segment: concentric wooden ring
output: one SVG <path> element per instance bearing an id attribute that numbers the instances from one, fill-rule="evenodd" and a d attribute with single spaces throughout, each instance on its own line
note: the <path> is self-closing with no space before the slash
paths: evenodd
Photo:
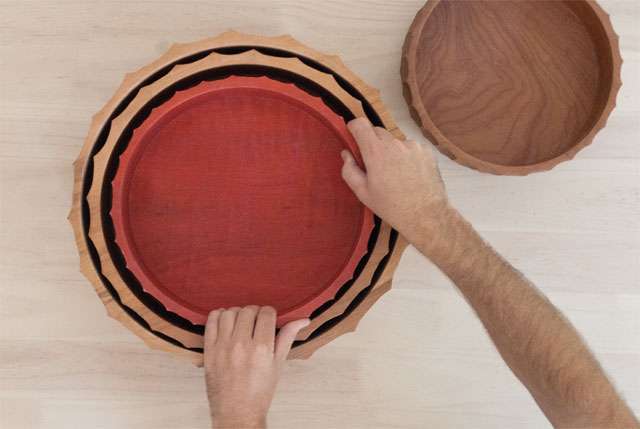
<path id="1" fill-rule="evenodd" d="M 177 66 L 167 75 L 150 85 L 141 89 L 124 111 L 112 121 L 109 135 L 104 146 L 94 157 L 93 182 L 87 197 L 92 221 L 88 232 L 100 256 L 102 272 L 110 281 L 118 292 L 123 303 L 140 315 L 153 329 L 177 340 L 188 347 L 202 347 L 202 336 L 183 329 L 159 317 L 139 300 L 132 292 L 112 259 L 102 226 L 106 220 L 102 197 L 105 176 L 112 153 L 122 133 L 129 125 L 133 117 L 162 90 L 170 87 L 181 80 L 202 71 L 232 65 L 258 65 L 290 71 L 294 69 L 297 74 L 317 83 L 328 89 L 348 107 L 355 117 L 364 115 L 361 104 L 339 87 L 331 76 L 308 67 L 295 58 L 282 58 L 265 56 L 256 51 L 249 51 L 236 55 L 225 55 L 214 53 L 196 62 Z M 383 256 L 379 251 L 374 255 L 380 259 L 369 258 L 366 274 L 373 273 Z M 355 287 L 364 287 L 370 283 L 371 278 L 363 277 Z M 384 241 L 380 246 L 387 247 Z M 302 338 L 307 333 L 301 333 Z"/>
<path id="2" fill-rule="evenodd" d="M 171 98 L 153 109 L 140 126 L 136 128 L 119 158 L 117 170 L 111 184 L 112 192 L 110 218 L 116 231 L 114 241 L 124 257 L 126 265 L 145 291 L 162 303 L 164 307 L 197 325 L 205 325 L 210 310 L 249 305 L 272 305 L 278 309 L 277 328 L 296 319 L 309 317 L 317 308 L 333 299 L 345 283 L 353 279 L 357 267 L 365 256 L 374 226 L 374 214 L 361 203 L 340 177 L 340 149 L 349 148 L 364 169 L 358 147 L 343 118 L 317 97 L 294 85 L 264 76 L 229 76 L 220 79 L 203 81 L 192 87 L 176 91 Z M 261 118 L 249 128 L 235 121 L 240 116 Z M 255 177 L 261 177 L 260 187 L 255 187 Z M 216 198 L 211 198 L 212 190 L 220 191 Z M 343 215 L 335 218 L 337 205 Z M 224 167 L 234 165 L 233 172 Z M 325 253 L 318 249 L 335 249 Z"/>
<path id="3" fill-rule="evenodd" d="M 87 215 L 88 209 L 83 199 L 92 178 L 86 174 L 91 165 L 91 157 L 101 143 L 101 133 L 108 129 L 111 120 L 122 110 L 141 87 L 152 82 L 174 65 L 215 50 L 234 49 L 244 49 L 248 46 L 264 49 L 277 50 L 313 63 L 315 67 L 341 78 L 340 84 L 367 101 L 373 110 L 366 112 L 373 122 L 377 121 L 400 139 L 404 137 L 382 104 L 377 90 L 370 87 L 344 66 L 338 57 L 325 55 L 298 42 L 288 35 L 271 38 L 241 34 L 231 30 L 216 37 L 189 44 L 175 44 L 158 60 L 134 73 L 127 74 L 122 84 L 104 108 L 94 115 L 91 128 L 78 158 L 74 163 L 74 191 L 69 219 L 73 227 L 80 256 L 80 270 L 91 282 L 111 317 L 121 322 L 142 339 L 151 348 L 167 351 L 179 356 L 188 358 L 198 364 L 202 363 L 202 353 L 192 352 L 165 340 L 133 315 L 127 307 L 107 289 L 107 280 L 102 277 L 96 260 L 91 258 L 92 244 L 86 232 L 91 222 Z M 366 296 L 356 309 L 371 304 L 390 287 L 390 279 L 408 242 L 398 236 L 391 253 L 386 255 L 385 265 L 380 267 L 375 285 L 371 286 Z M 330 329 L 295 347 L 289 357 L 301 358 L 310 356 L 317 348 L 343 333 L 352 331 L 362 315 L 354 310 Z M 383 221 L 381 231 L 391 231 Z"/>

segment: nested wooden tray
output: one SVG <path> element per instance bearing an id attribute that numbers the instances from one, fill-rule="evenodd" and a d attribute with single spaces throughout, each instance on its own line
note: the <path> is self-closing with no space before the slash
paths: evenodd
<path id="1" fill-rule="evenodd" d="M 604 126 L 614 106 L 617 93 L 621 85 L 620 77 L 621 59 L 618 46 L 618 36 L 614 33 L 609 17 L 595 1 L 510 1 L 478 0 L 474 1 L 430 0 L 417 14 L 408 32 L 403 49 L 401 70 L 404 94 L 413 117 L 424 133 L 443 153 L 459 163 L 478 170 L 495 174 L 521 175 L 553 168 L 558 163 L 573 158 L 578 151 L 587 146 Z"/>
<path id="2" fill-rule="evenodd" d="M 347 148 L 359 158 L 359 150 L 344 121 L 321 100 L 290 84 L 263 77 L 231 77 L 203 83 L 176 93 L 166 102 L 154 109 L 136 130 L 120 158 L 114 181 L 111 215 L 115 228 L 115 238 L 129 268 L 145 289 L 168 309 L 195 324 L 205 325 L 210 310 L 255 304 L 274 306 L 278 312 L 277 326 L 305 317 L 333 297 L 341 286 L 351 278 L 360 260 L 367 252 L 367 244 L 374 225 L 373 213 L 359 202 L 340 176 L 340 151 Z"/>
<path id="3" fill-rule="evenodd" d="M 171 65 L 217 50 L 230 52 L 246 50 L 248 45 L 267 50 L 278 49 L 277 54 L 282 55 L 282 49 L 287 49 L 287 55 L 295 55 L 318 68 L 334 75 L 347 90 L 366 101 L 367 114 L 374 123 L 385 125 L 400 138 L 402 137 L 386 112 L 381 106 L 377 92 L 368 87 L 345 68 L 336 57 L 327 57 L 296 42 L 288 36 L 271 39 L 247 36 L 232 32 L 228 32 L 216 38 L 190 45 L 176 45 L 163 57 L 151 65 L 134 74 L 128 75 L 120 89 L 103 110 L 94 117 L 94 122 L 86 143 L 75 165 L 75 176 L 74 199 L 70 219 L 73 225 L 81 257 L 81 269 L 92 282 L 111 316 L 121 321 L 151 346 L 191 358 L 197 363 L 201 363 L 201 355 L 184 349 L 178 344 L 173 344 L 165 337 L 149 326 L 123 303 L 106 278 L 101 276 L 96 258 L 91 259 L 90 254 L 94 252 L 91 241 L 86 234 L 86 229 L 91 220 L 86 216 L 88 206 L 81 204 L 92 179 L 86 174 L 93 167 L 90 156 L 102 145 L 111 120 L 128 104 L 136 91 L 165 73 Z M 312 334 L 306 342 L 296 343 L 289 357 L 307 357 L 318 347 L 340 334 L 351 330 L 360 318 L 363 309 L 371 305 L 390 285 L 391 275 L 406 244 L 403 240 L 396 241 L 395 233 L 391 234 L 387 225 L 381 224 L 379 237 L 386 229 L 393 251 L 392 255 L 385 252 L 383 262 L 375 267 L 365 267 L 362 274 L 368 269 L 370 276 L 374 278 L 373 284 L 362 287 L 353 301 L 343 299 L 352 292 L 353 288 L 341 289 L 333 304 L 317 311 L 318 315 L 312 315 L 312 322 L 320 321 L 323 325 Z M 344 314 L 334 321 L 332 318 L 344 310 Z M 376 247 L 371 254 L 382 253 Z M 332 319 L 328 327 L 324 327 L 328 319 Z M 341 70 L 339 75 L 333 70 Z M 310 329 L 304 338 L 309 337 Z"/>
<path id="4" fill-rule="evenodd" d="M 284 67 L 295 67 L 298 74 L 313 77 L 312 70 L 292 59 L 268 58 L 256 52 L 251 51 L 233 56 L 213 54 L 195 63 L 176 67 L 176 73 L 170 73 L 147 88 L 143 88 L 119 117 L 113 120 L 113 125 L 105 145 L 98 155 L 94 170 L 95 180 L 88 198 L 94 212 L 92 219 L 98 218 L 98 222 L 93 222 L 90 234 L 98 248 L 103 266 L 103 271 L 111 281 L 126 304 L 136 311 L 148 322 L 151 327 L 190 347 L 202 347 L 202 335 L 187 331 L 173 323 L 167 324 L 165 319 L 149 311 L 151 307 L 142 301 L 131 291 L 126 279 L 114 260 L 114 254 L 110 250 L 106 234 L 103 219 L 109 219 L 103 215 L 103 211 L 95 208 L 101 204 L 101 199 L 104 174 L 108 169 L 106 153 L 110 152 L 118 140 L 118 136 L 126 130 L 129 119 L 139 111 L 144 109 L 145 101 L 150 101 L 158 91 L 159 86 L 165 87 L 170 83 L 175 83 L 179 78 L 189 76 L 208 67 L 224 65 L 250 64 L 253 68 L 256 64 L 269 64 L 272 70 L 279 64 Z M 349 304 L 347 300 L 355 297 L 360 290 L 369 284 L 375 268 L 384 254 L 380 249 L 386 249 L 385 241 L 378 243 L 362 272 L 362 276 L 355 280 L 349 288 L 327 311 L 312 319 L 312 323 L 300 334 L 299 339 L 305 339 L 315 328 L 328 319 L 331 314 L 336 315 Z M 347 95 L 344 91 L 333 88 L 333 92 L 343 99 L 355 116 L 362 116 L 361 104 Z M 334 79 L 327 79 L 328 75 L 314 71 L 319 75 L 317 79 L 324 78 L 326 86 L 336 86 Z M 384 225 L 380 229 L 379 238 L 387 237 L 388 226 Z M 130 277 L 128 283 L 136 280 Z"/>

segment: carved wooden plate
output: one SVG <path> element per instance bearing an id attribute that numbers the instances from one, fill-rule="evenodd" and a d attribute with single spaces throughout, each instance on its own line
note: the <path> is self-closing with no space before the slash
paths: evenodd
<path id="1" fill-rule="evenodd" d="M 595 1 L 480 1 L 430 0 L 417 14 L 409 30 L 404 44 L 401 70 L 404 94 L 414 118 L 424 133 L 445 155 L 469 167 L 494 174 L 522 175 L 553 168 L 558 163 L 573 158 L 577 152 L 589 144 L 597 132 L 605 126 L 621 84 L 620 73 L 621 61 L 617 36 L 613 30 L 608 16 Z"/>
<path id="2" fill-rule="evenodd" d="M 359 158 L 358 148 L 343 119 L 327 107 L 320 98 L 312 96 L 293 85 L 262 77 L 233 77 L 207 82 L 177 93 L 168 101 L 156 108 L 136 130 L 120 159 L 113 185 L 112 217 L 117 242 L 124 255 L 127 265 L 143 287 L 169 310 L 196 324 L 204 324 L 211 309 L 251 305 L 273 305 L 278 311 L 278 325 L 310 315 L 315 309 L 335 296 L 338 289 L 351 278 L 358 263 L 367 251 L 367 243 L 374 224 L 372 212 L 359 201 L 340 176 L 341 165 L 340 151 L 347 148 Z"/>

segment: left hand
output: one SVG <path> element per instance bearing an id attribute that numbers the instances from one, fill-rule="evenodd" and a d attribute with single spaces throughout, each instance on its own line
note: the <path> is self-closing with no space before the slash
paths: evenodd
<path id="1" fill-rule="evenodd" d="M 276 338 L 276 310 L 272 307 L 249 306 L 242 308 L 237 307 L 212 311 L 209 315 L 205 330 L 204 361 L 206 382 L 213 427 L 217 428 L 266 427 L 266 416 L 280 377 L 284 368 L 284 363 L 299 330 L 309 324 L 309 319 L 303 319 L 291 322 L 282 327 Z"/>

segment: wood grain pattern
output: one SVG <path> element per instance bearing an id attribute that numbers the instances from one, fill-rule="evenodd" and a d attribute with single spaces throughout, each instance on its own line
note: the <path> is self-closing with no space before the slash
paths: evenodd
<path id="1" fill-rule="evenodd" d="M 496 174 L 521 174 L 550 169 L 558 163 L 572 158 L 579 150 L 590 143 L 597 132 L 603 128 L 612 109 L 621 83 L 618 41 L 608 17 L 594 1 L 480 1 L 434 0 L 428 2 L 416 16 L 407 35 L 403 51 L 402 70 L 404 93 L 413 116 L 424 132 L 444 154 L 469 167 Z"/>
<path id="2" fill-rule="evenodd" d="M 1 8 L 0 143 L 0 427 L 11 429 L 211 428 L 202 369 L 169 353 L 153 351 L 120 323 L 108 317 L 87 281 L 78 271 L 78 254 L 66 217 L 69 212 L 73 172 L 68 166 L 76 158 L 89 129 L 88 119 L 106 103 L 118 87 L 124 70 L 134 70 L 158 58 L 175 41 L 200 40 L 228 29 L 271 35 L 287 32 L 316 49 L 339 54 L 348 67 L 381 91 L 383 102 L 407 137 L 427 143 L 409 114 L 397 70 L 406 30 L 425 0 L 394 2 L 378 0 L 337 2 L 258 0 L 246 4 L 233 0 L 206 2 L 198 0 L 123 2 L 87 0 L 3 0 Z M 640 79 L 640 8 L 637 0 L 600 0 L 619 35 L 624 62 L 618 104 L 595 143 L 547 173 L 511 178 L 478 173 L 436 153 L 450 200 L 496 249 L 533 281 L 574 324 L 637 415 L 640 411 L 640 270 L 639 203 L 638 199 Z M 312 359 L 288 361 L 270 410 L 268 426 L 278 428 L 421 429 L 427 427 L 458 428 L 535 429 L 552 428 L 526 390 L 502 361 L 475 315 L 447 278 L 411 247 L 403 255 L 394 277 L 392 290 L 380 298 L 359 324 L 356 333 L 340 337 L 315 352 Z"/>
<path id="3" fill-rule="evenodd" d="M 356 87 L 359 91 L 371 104 L 385 126 L 389 129 L 399 138 L 404 138 L 401 134 L 382 105 L 379 96 L 379 92 L 369 87 L 347 70 L 336 57 L 314 56 L 316 52 L 300 44 L 289 37 L 282 36 L 274 39 L 272 45 L 281 45 L 284 41 L 289 49 L 296 48 L 298 52 L 310 57 L 319 62 L 325 61 L 324 65 L 340 72 L 340 76 L 347 79 L 350 83 Z M 151 326 L 153 330 L 169 335 L 171 338 L 175 338 L 188 347 L 201 347 L 202 341 L 201 336 L 192 333 L 179 328 L 165 321 L 155 318 L 153 314 L 146 309 L 140 309 L 137 313 L 146 320 L 148 319 L 152 320 Z M 186 56 L 189 53 L 197 52 L 200 50 L 204 51 L 217 43 L 224 45 L 231 45 L 234 43 L 241 45 L 248 42 L 243 35 L 231 31 L 225 33 L 217 38 L 215 44 L 213 39 L 196 43 L 197 47 L 184 45 L 178 45 L 171 48 L 166 56 L 157 61 L 161 65 L 170 60 L 166 59 L 178 55 Z M 117 106 L 119 92 L 123 98 L 132 89 L 125 89 L 131 87 L 137 81 L 142 80 L 145 74 L 151 74 L 153 69 L 146 68 L 133 75 L 128 75 L 123 84 L 110 103 Z M 319 319 L 300 334 L 303 339 L 310 334 L 312 328 L 314 328 L 329 319 L 329 316 L 334 315 L 339 312 L 341 308 L 345 308 L 349 305 L 347 299 L 353 298 L 352 294 L 347 294 L 339 301 L 339 306 L 332 312 Z M 84 146 L 95 144 L 95 135 L 97 135 L 97 129 L 102 129 L 104 117 L 98 117 L 94 122 L 92 129 L 96 131 L 90 133 Z M 387 266 L 392 268 L 399 258 L 406 244 L 400 237 L 391 257 L 391 262 Z M 102 264 L 102 270 L 107 276 L 112 275 L 117 275 L 118 273 L 109 258 L 103 258 Z M 137 306 L 139 301 L 129 292 L 127 287 L 127 290 L 121 289 L 124 296 L 123 303 L 127 306 Z M 173 78 L 177 80 L 188 75 L 188 72 L 184 71 L 184 67 L 190 67 L 188 65 L 176 66 L 172 73 Z M 366 268 L 364 274 L 362 282 L 354 285 L 361 289 L 365 288 L 368 275 L 373 275 L 374 268 Z M 349 97 L 344 96 L 345 104 L 355 111 L 362 108 L 360 103 L 353 99 L 349 100 Z M 77 160 L 77 164 L 83 164 L 76 167 L 76 180 L 80 176 L 86 167 L 86 162 Z M 89 229 L 89 235 L 99 233 L 97 226 L 99 222 L 91 222 Z M 97 234 L 98 245 L 96 247 L 103 250 L 108 250 L 105 242 L 104 244 Z M 149 98 L 152 92 L 143 90 L 137 95 Z M 326 80 L 325 84 L 336 81 L 330 76 L 325 74 L 322 79 Z M 74 189 L 74 208 L 82 209 L 75 199 L 76 189 Z M 83 150 L 78 160 L 83 160 L 83 155 L 91 151 L 83 149 Z M 108 105 L 102 110 L 106 112 L 116 107 Z M 77 243 L 78 241 L 78 230 L 82 225 L 77 225 L 74 229 L 76 232 Z M 331 329 L 340 331 L 340 323 Z M 295 59 L 280 59 L 291 63 Z M 113 122 L 113 128 L 123 126 Z M 98 189 L 96 183 L 92 183 L 92 189 Z M 375 257 L 382 257 L 381 252 L 377 252 Z M 269 46 L 264 40 L 261 46 Z M 336 94 L 341 97 L 340 90 L 336 90 Z M 177 74 L 179 69 L 183 70 L 181 75 Z M 255 42 L 255 39 L 251 38 L 251 43 Z M 258 53 L 250 53 L 247 55 L 255 55 Z M 90 195 L 89 191 L 88 200 L 91 200 Z M 72 206 L 72 215 L 75 210 Z M 228 60 L 228 65 L 233 62 Z M 95 199 L 93 206 L 95 211 Z M 103 264 L 107 264 L 107 270 Z M 265 38 L 267 42 L 271 39 Z M 81 188 L 81 186 L 76 186 L 76 188 Z M 385 270 L 386 274 L 390 270 Z M 316 341 L 319 345 L 320 340 Z M 357 287 L 354 292 L 358 290 Z"/>

